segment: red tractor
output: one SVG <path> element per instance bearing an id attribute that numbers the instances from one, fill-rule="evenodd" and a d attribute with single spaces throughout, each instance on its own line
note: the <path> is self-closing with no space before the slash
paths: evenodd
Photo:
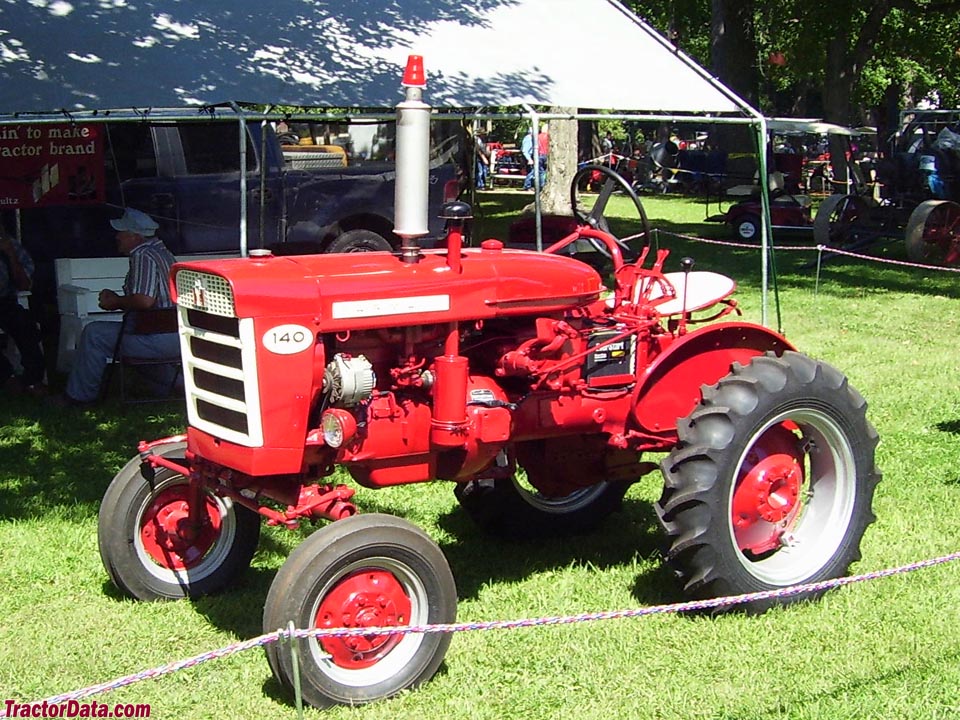
<path id="1" fill-rule="evenodd" d="M 262 253 L 243 259 L 177 264 L 172 274 L 180 320 L 189 426 L 185 435 L 150 442 L 116 475 L 102 502 L 99 525 L 100 554 L 112 581 L 126 594 L 144 600 L 198 596 L 223 589 L 248 566 L 258 544 L 260 522 L 293 527 L 302 520 L 333 520 L 301 543 L 277 573 L 266 599 L 262 626 L 268 633 L 292 623 L 299 628 L 386 628 L 453 622 L 458 604 L 454 579 L 439 546 L 408 521 L 381 514 L 357 514 L 353 488 L 329 480 L 339 466 L 363 489 L 439 480 L 449 481 L 464 511 L 488 531 L 513 537 L 590 530 L 617 510 L 630 484 L 658 465 L 643 461 L 644 453 L 669 453 L 659 465 L 665 482 L 656 509 L 667 540 L 666 557 L 691 597 L 707 597 L 773 589 L 845 575 L 872 519 L 877 434 L 866 418 L 866 403 L 837 369 L 797 352 L 782 336 L 760 325 L 735 320 L 734 281 L 714 272 L 693 271 L 691 260 L 667 273 L 667 250 L 637 254 L 606 231 L 602 204 L 578 216 L 577 228 L 545 251 L 511 250 L 493 238 L 464 249 L 462 231 L 470 207 L 458 202 L 447 206 L 447 247 L 421 251 L 409 236 L 402 251 L 283 257 Z M 438 668 L 451 640 L 450 634 L 401 632 L 299 639 L 299 670 L 283 647 L 267 646 L 269 664 L 278 681 L 290 690 L 298 671 L 304 699 L 316 707 L 372 701 L 427 681 Z M 589 241 L 609 257 L 613 270 L 609 289 L 595 268 L 560 252 L 577 241 Z"/>

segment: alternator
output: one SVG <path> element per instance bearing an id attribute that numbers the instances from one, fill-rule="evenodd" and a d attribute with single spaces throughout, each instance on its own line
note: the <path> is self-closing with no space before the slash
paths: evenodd
<path id="1" fill-rule="evenodd" d="M 369 361 L 362 355 L 354 357 L 342 354 L 336 354 L 325 370 L 323 388 L 326 392 L 329 406 L 352 407 L 371 396 L 376 383 L 375 373 Z"/>

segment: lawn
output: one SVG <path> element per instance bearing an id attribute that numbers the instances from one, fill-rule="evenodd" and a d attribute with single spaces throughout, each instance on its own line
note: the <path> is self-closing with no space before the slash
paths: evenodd
<path id="1" fill-rule="evenodd" d="M 820 600 L 751 616 L 736 614 L 714 617 L 671 615 L 513 630 L 458 633 L 436 678 L 415 691 L 359 709 L 305 710 L 306 717 L 396 720 L 400 718 L 678 718 L 755 720 L 833 718 L 950 718 L 960 716 L 960 629 L 955 609 L 960 599 L 960 566 L 947 565 L 834 590 Z M 133 453 L 137 440 L 176 433 L 184 419 L 177 404 L 124 412 L 113 402 L 91 411 L 56 411 L 23 399 L 3 399 L 0 409 L 0 698 L 27 702 L 91 685 L 260 635 L 262 604 L 275 571 L 311 526 L 290 532 L 266 527 L 253 566 L 236 589 L 194 602 L 140 603 L 120 598 L 101 567 L 95 534 L 99 501 L 113 474 Z M 839 257 L 823 264 L 818 283 L 811 251 L 782 251 L 777 254 L 780 323 L 791 343 L 843 370 L 869 403 L 868 415 L 882 437 L 877 460 L 884 474 L 873 503 L 877 522 L 868 529 L 854 573 L 886 568 L 957 551 L 960 520 L 960 430 L 959 279 L 955 274 Z M 484 536 L 468 521 L 446 483 L 357 492 L 361 510 L 399 515 L 424 528 L 442 546 L 458 583 L 459 621 L 479 621 L 591 613 L 681 601 L 683 597 L 660 557 L 660 535 L 651 504 L 660 495 L 660 474 L 648 475 L 630 489 L 623 510 L 590 536 L 530 543 L 504 542 Z M 149 703 L 155 718 L 295 718 L 297 711 L 272 678 L 262 651 L 252 650 L 92 698 L 106 703 Z M 670 270 L 687 254 L 699 268 L 725 272 L 738 280 L 738 301 L 747 319 L 760 320 L 760 268 L 758 250 L 707 244 L 662 234 L 657 243 L 671 249 Z M 643 197 L 654 227 L 686 235 L 726 237 L 722 225 L 703 224 L 705 206 L 674 197 Z M 531 195 L 506 191 L 485 195 L 477 236 L 502 236 L 513 214 Z M 614 197 L 615 230 L 629 227 L 627 203 Z M 869 248 L 869 253 L 904 260 L 901 245 Z M 813 240 L 801 237 L 777 238 L 777 245 L 809 246 Z"/>

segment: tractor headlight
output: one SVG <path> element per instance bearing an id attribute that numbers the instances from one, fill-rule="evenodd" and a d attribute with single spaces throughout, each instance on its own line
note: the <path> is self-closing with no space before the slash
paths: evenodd
<path id="1" fill-rule="evenodd" d="M 355 419 L 351 413 L 341 409 L 331 409 L 324 412 L 321 419 L 321 426 L 324 443 L 329 447 L 338 448 L 347 443 L 355 436 L 357 427 Z"/>

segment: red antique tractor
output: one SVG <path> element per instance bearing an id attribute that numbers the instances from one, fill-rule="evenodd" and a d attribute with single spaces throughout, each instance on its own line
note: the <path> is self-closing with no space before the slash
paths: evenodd
<path id="1" fill-rule="evenodd" d="M 116 475 L 102 502 L 99 525 L 100 555 L 112 581 L 126 594 L 144 600 L 198 596 L 223 589 L 247 567 L 258 545 L 260 522 L 291 527 L 304 520 L 333 520 L 301 543 L 277 573 L 264 604 L 263 628 L 399 628 L 396 633 L 298 639 L 300 665 L 295 669 L 288 649 L 268 646 L 269 667 L 287 689 L 298 673 L 305 700 L 315 706 L 362 703 L 391 695 L 431 678 L 450 644 L 450 634 L 401 632 L 400 627 L 454 622 L 458 602 L 454 579 L 439 546 L 406 520 L 380 514 L 357 514 L 353 488 L 330 481 L 339 466 L 363 489 L 440 480 L 450 482 L 464 511 L 487 531 L 513 537 L 590 530 L 617 510 L 630 484 L 658 465 L 643 461 L 644 453 L 669 452 L 659 466 L 665 482 L 656 510 L 667 541 L 665 556 L 691 597 L 705 597 L 768 590 L 841 576 L 855 559 L 872 514 L 877 436 L 866 417 L 866 403 L 837 369 L 799 353 L 779 333 L 735 318 L 734 281 L 717 273 L 692 270 L 692 260 L 667 273 L 668 252 L 634 251 L 604 229 L 603 203 L 577 215 L 576 229 L 543 252 L 509 249 L 496 239 L 465 249 L 461 232 L 470 208 L 459 202 L 447 206 L 447 247 L 423 251 L 416 245 L 417 224 L 398 201 L 398 232 L 406 239 L 403 251 L 280 257 L 261 252 L 245 259 L 179 263 L 171 274 L 180 320 L 189 426 L 182 436 L 141 443 L 140 452 Z M 608 256 L 613 267 L 609 289 L 596 269 L 561 252 L 576 241 L 590 242 Z M 430 113 L 410 87 L 397 126 L 417 136 Z M 401 153 L 425 147 L 400 137 Z M 420 181 L 398 176 L 398 189 Z"/>

